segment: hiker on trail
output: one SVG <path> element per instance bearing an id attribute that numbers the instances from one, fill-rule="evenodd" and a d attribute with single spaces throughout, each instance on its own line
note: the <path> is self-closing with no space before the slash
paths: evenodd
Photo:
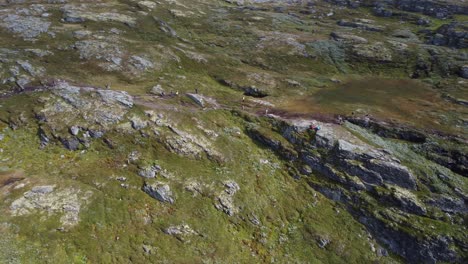
<path id="1" fill-rule="evenodd" d="M 320 125 L 318 125 L 314 123 L 312 123 L 309 128 L 311 129 L 309 130 L 312 130 L 316 132 L 317 132 L 321 129 Z"/>
<path id="2" fill-rule="evenodd" d="M 364 118 L 364 121 L 366 125 L 370 122 L 370 118 L 369 114 L 366 114 Z"/>
<path id="3" fill-rule="evenodd" d="M 338 122 L 341 126 L 342 125 L 344 121 L 343 120 L 342 116 L 340 115 L 338 115 Z"/>
<path id="4" fill-rule="evenodd" d="M 195 93 L 198 94 L 198 88 L 195 88 Z"/>
<path id="5" fill-rule="evenodd" d="M 242 97 L 242 102 L 245 102 L 245 96 Z"/>
<path id="6" fill-rule="evenodd" d="M 268 115 L 268 109 L 265 109 L 265 115 Z"/>

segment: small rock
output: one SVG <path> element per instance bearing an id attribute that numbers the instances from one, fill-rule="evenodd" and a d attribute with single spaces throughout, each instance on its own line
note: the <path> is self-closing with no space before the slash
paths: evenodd
<path id="1" fill-rule="evenodd" d="M 89 133 L 92 138 L 101 138 L 104 134 L 104 132 L 97 130 L 89 130 Z"/>
<path id="2" fill-rule="evenodd" d="M 70 129 L 70 133 L 74 136 L 78 135 L 78 134 L 80 130 L 81 129 L 77 126 L 72 126 Z"/>
<path id="3" fill-rule="evenodd" d="M 137 151 L 133 151 L 127 156 L 127 160 L 129 163 L 132 162 L 136 161 L 140 158 L 141 154 Z"/>
<path id="4" fill-rule="evenodd" d="M 225 187 L 228 187 L 225 190 L 227 194 L 232 195 L 234 195 L 237 191 L 241 190 L 240 189 L 239 185 L 235 182 L 231 180 L 224 182 Z"/>
<path id="5" fill-rule="evenodd" d="M 260 220 L 258 218 L 255 214 L 252 214 L 250 219 L 248 220 L 250 220 L 252 224 L 257 225 L 257 226 L 261 224 Z"/>
<path id="6" fill-rule="evenodd" d="M 182 225 L 175 226 L 171 226 L 165 229 L 164 228 L 164 233 L 175 236 L 184 235 L 197 234 L 190 226 L 186 224 L 182 224 Z"/>
<path id="7" fill-rule="evenodd" d="M 152 87 L 151 92 L 153 94 L 160 96 L 164 96 L 165 92 L 165 91 L 160 84 L 156 84 L 158 85 Z"/>
<path id="8" fill-rule="evenodd" d="M 377 255 L 380 257 L 384 256 L 388 256 L 388 251 L 385 249 L 381 247 L 380 246 L 377 250 Z"/>
<path id="9" fill-rule="evenodd" d="M 134 116 L 130 121 L 131 121 L 132 127 L 133 129 L 138 130 L 145 128 L 148 124 L 147 125 L 147 121 L 143 120 L 139 117 L 138 116 Z"/>
<path id="10" fill-rule="evenodd" d="M 147 166 L 139 169 L 138 174 L 140 176 L 144 178 L 155 178 L 157 173 L 161 171 L 161 167 L 158 165 L 150 165 L 152 166 Z"/>
<path id="11" fill-rule="evenodd" d="M 319 238 L 317 241 L 319 247 L 323 249 L 324 248 L 330 243 L 330 240 L 327 238 Z"/>
<path id="12" fill-rule="evenodd" d="M 142 248 L 143 248 L 144 253 L 148 254 L 152 254 L 154 249 L 153 247 L 149 245 L 143 244 Z"/>
<path id="13" fill-rule="evenodd" d="M 74 151 L 79 149 L 80 143 L 78 139 L 74 137 L 72 138 L 62 138 L 60 139 L 63 145 L 66 149 Z"/>
<path id="14" fill-rule="evenodd" d="M 187 93 L 187 96 L 191 99 L 197 104 L 202 107 L 205 107 L 205 102 L 203 96 L 197 94 Z"/>

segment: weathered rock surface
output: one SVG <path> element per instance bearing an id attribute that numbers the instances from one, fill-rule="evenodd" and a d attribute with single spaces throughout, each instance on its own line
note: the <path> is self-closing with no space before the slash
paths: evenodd
<path id="1" fill-rule="evenodd" d="M 348 182 L 357 188 L 361 188 L 362 184 L 366 186 L 373 185 L 380 185 L 387 183 L 409 189 L 416 189 L 416 179 L 412 172 L 404 166 L 396 159 L 381 149 L 376 148 L 364 142 L 339 126 L 331 124 L 322 123 L 320 129 L 316 134 L 313 142 L 310 151 L 304 150 L 300 151 L 300 158 L 314 170 L 319 172 L 335 180 Z M 294 131 L 306 131 L 309 127 L 298 120 L 295 124 L 296 128 L 293 127 L 285 129 L 283 135 L 291 142 L 296 142 L 293 135 Z M 356 178 L 343 176 L 342 173 L 348 175 L 357 177 L 359 179 L 356 183 Z M 326 152 L 316 152 L 313 148 L 318 148 Z"/>
<path id="2" fill-rule="evenodd" d="M 227 214 L 227 215 L 232 216 L 239 212 L 239 208 L 238 207 L 234 205 L 234 196 L 240 189 L 239 185 L 235 182 L 231 180 L 227 181 L 225 181 L 224 184 L 225 189 L 218 194 L 215 199 L 215 205 L 216 209 L 222 211 Z"/>
<path id="3" fill-rule="evenodd" d="M 204 108 L 207 107 L 219 107 L 219 105 L 216 101 L 215 99 L 199 94 L 189 93 L 186 95 L 198 105 Z"/>
<path id="4" fill-rule="evenodd" d="M 72 188 L 60 189 L 53 185 L 45 185 L 43 186 L 34 186 L 31 190 L 24 193 L 22 197 L 16 200 L 10 205 L 10 209 L 13 216 L 21 216 L 36 213 L 46 213 L 47 215 L 58 214 L 62 214 L 60 221 L 63 227 L 71 227 L 79 223 L 79 214 L 82 206 L 84 206 L 93 193 L 89 191 L 84 193 L 81 190 Z"/>
<path id="5" fill-rule="evenodd" d="M 193 230 L 190 226 L 186 224 L 184 224 L 180 225 L 170 226 L 162 231 L 165 231 L 163 232 L 169 235 L 178 237 L 183 236 L 193 235 L 197 234 L 197 232 Z"/>
<path id="6" fill-rule="evenodd" d="M 180 155 L 189 157 L 200 158 L 205 154 L 210 158 L 218 160 L 222 159 L 222 155 L 213 147 L 209 139 L 201 136 L 191 134 L 187 132 L 183 131 L 171 126 L 168 127 L 173 131 L 175 135 L 168 136 L 164 141 L 165 144 L 168 149 Z"/>
<path id="7" fill-rule="evenodd" d="M 9 14 L 5 16 L 0 16 L 0 25 L 6 28 L 13 33 L 17 34 L 27 40 L 34 40 L 38 38 L 41 34 L 49 32 L 50 22 L 40 17 L 26 16 L 22 16 L 13 14 Z"/>
<path id="8" fill-rule="evenodd" d="M 131 16 L 123 14 L 110 12 L 96 13 L 90 11 L 85 9 L 83 9 L 78 6 L 71 5 L 67 5 L 62 8 L 63 14 L 63 21 L 70 23 L 80 23 L 84 22 L 88 20 L 98 22 L 118 22 L 123 23 L 130 26 L 134 26 L 136 22 L 135 18 Z"/>
<path id="9" fill-rule="evenodd" d="M 174 203 L 174 200 L 172 192 L 170 188 L 167 184 L 160 182 L 156 182 L 151 184 L 149 183 L 145 183 L 142 188 L 143 191 L 153 198 L 161 202 L 166 203 L 170 203 L 170 204 Z"/>
<path id="10" fill-rule="evenodd" d="M 124 119 L 125 114 L 133 107 L 133 99 L 128 93 L 124 92 L 109 90 L 105 90 L 89 87 L 82 87 L 71 85 L 64 81 L 58 81 L 52 86 L 47 88 L 52 91 L 54 96 L 44 97 L 44 107 L 36 111 L 36 118 L 43 123 L 40 135 L 46 145 L 51 138 L 58 138 L 67 149 L 74 150 L 79 149 L 81 144 L 86 145 L 91 138 L 97 138 L 102 137 L 103 133 Z"/>
<path id="11" fill-rule="evenodd" d="M 384 44 L 379 42 L 380 43 L 368 44 L 358 44 L 353 46 L 352 49 L 353 53 L 356 55 L 358 59 L 361 59 L 382 62 L 390 62 L 394 59 L 391 52 Z"/>
<path id="12" fill-rule="evenodd" d="M 155 178 L 157 174 L 161 171 L 161 167 L 157 165 L 149 165 L 151 166 L 147 166 L 139 168 L 138 173 L 138 175 L 144 178 Z"/>

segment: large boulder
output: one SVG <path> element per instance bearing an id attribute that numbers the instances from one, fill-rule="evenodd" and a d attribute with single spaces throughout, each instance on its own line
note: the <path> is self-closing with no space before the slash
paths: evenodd
<path id="1" fill-rule="evenodd" d="M 158 182 L 151 184 L 146 182 L 142 188 L 142 190 L 153 198 L 161 202 L 166 203 L 170 203 L 170 204 L 174 203 L 174 200 L 172 192 L 168 184 Z"/>

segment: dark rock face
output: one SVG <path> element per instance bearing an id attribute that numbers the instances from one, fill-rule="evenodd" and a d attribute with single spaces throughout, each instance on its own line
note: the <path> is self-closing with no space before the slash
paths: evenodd
<path id="1" fill-rule="evenodd" d="M 415 0 L 397 0 L 393 2 L 394 6 L 399 9 L 406 11 L 423 13 L 423 14 L 439 18 L 445 18 L 450 16 L 454 14 L 468 14 L 468 7 L 460 4 L 460 5 L 444 3 L 439 1 Z"/>
<path id="2" fill-rule="evenodd" d="M 440 46 L 446 46 L 453 47 L 461 49 L 468 47 L 468 27 L 466 23 L 455 22 L 450 24 L 446 24 L 437 29 L 436 31 L 429 34 L 429 38 L 428 43 L 433 45 Z"/>
<path id="3" fill-rule="evenodd" d="M 284 137 L 290 142 L 295 145 L 297 153 L 299 154 L 298 158 L 312 169 L 335 181 L 351 186 L 357 189 L 364 189 L 376 185 L 390 184 L 399 186 L 403 188 L 414 190 L 416 189 L 416 179 L 412 172 L 398 161 L 386 153 L 362 142 L 357 142 L 351 143 L 353 137 L 349 135 L 344 136 L 337 133 L 330 127 L 324 127 L 315 134 L 315 139 L 308 143 L 300 140 L 295 136 L 299 130 L 297 129 L 292 129 L 286 125 L 282 130 Z M 279 142 L 257 132 L 258 133 L 248 133 L 252 138 L 276 150 L 286 149 Z M 350 136 L 350 141 L 343 139 Z M 287 159 L 291 155 L 285 155 Z"/>
<path id="4" fill-rule="evenodd" d="M 266 91 L 260 88 L 258 88 L 254 86 L 246 86 L 240 85 L 232 81 L 223 79 L 218 79 L 218 82 L 223 85 L 227 86 L 234 89 L 244 91 L 245 95 L 254 97 L 261 98 L 265 97 L 269 95 Z"/>
<path id="5" fill-rule="evenodd" d="M 381 6 L 377 7 L 374 7 L 373 11 L 376 16 L 385 17 L 390 17 L 394 14 L 392 10 L 386 8 Z"/>
<path id="6" fill-rule="evenodd" d="M 427 158 L 453 171 L 454 172 L 464 176 L 468 175 L 468 155 L 459 149 L 449 148 L 448 146 L 444 146 L 432 141 L 428 141 L 428 137 L 423 132 L 395 124 L 386 123 L 381 121 L 376 121 L 369 118 L 348 118 L 347 121 L 365 128 L 382 137 L 389 138 L 393 138 L 415 143 L 419 144 L 412 147 L 413 149 Z M 465 144 L 464 142 L 460 142 L 460 144 Z"/>
<path id="7" fill-rule="evenodd" d="M 289 147 L 290 146 L 285 146 L 285 144 L 278 140 L 276 140 L 264 134 L 258 129 L 254 127 L 250 127 L 247 131 L 249 135 L 249 136 L 263 144 L 270 147 L 282 156 L 290 160 L 292 160 L 296 159 L 298 155 L 295 150 Z"/>
<path id="8" fill-rule="evenodd" d="M 426 240 L 415 243 L 418 239 L 404 232 L 399 231 L 385 225 L 385 223 L 373 217 L 363 215 L 359 217 L 359 221 L 367 227 L 381 243 L 387 245 L 390 250 L 397 253 L 405 258 L 410 263 L 436 263 L 440 261 L 455 263 L 460 260 L 457 256 L 457 254 L 454 250 L 450 248 L 450 244 L 454 242 L 449 238 L 445 237 L 440 237 Z"/>
<path id="9" fill-rule="evenodd" d="M 347 119 L 348 121 L 359 126 L 369 129 L 374 133 L 382 137 L 399 139 L 411 142 L 418 143 L 424 143 L 427 137 L 423 133 L 410 128 L 406 128 L 401 126 L 402 125 L 391 124 L 383 122 L 379 122 L 369 118 L 351 117 Z"/>
<path id="10" fill-rule="evenodd" d="M 382 176 L 383 181 L 400 186 L 404 188 L 411 189 L 416 189 L 416 183 L 415 176 L 405 167 L 397 162 L 391 161 L 371 160 L 366 164 L 368 169 L 377 173 Z"/>
<path id="11" fill-rule="evenodd" d="M 74 151 L 79 149 L 80 143 L 78 139 L 74 137 L 70 138 L 61 138 L 60 140 L 65 148 L 69 150 L 70 150 Z"/>
<path id="12" fill-rule="evenodd" d="M 451 197 L 445 196 L 441 196 L 427 201 L 427 203 L 433 206 L 435 206 L 441 209 L 442 211 L 450 213 L 464 213 L 464 214 L 468 213 L 468 206 L 467 202 L 463 199 L 458 199 Z"/>
<path id="13" fill-rule="evenodd" d="M 463 194 L 440 195 L 429 199 L 420 199 L 415 191 L 424 183 L 417 181 L 416 174 L 406 167 L 388 151 L 377 148 L 357 138 L 342 127 L 331 124 L 321 123 L 321 129 L 316 133 L 308 131 L 308 123 L 301 120 L 293 121 L 293 124 L 272 119 L 274 129 L 280 132 L 292 145 L 298 155 L 295 159 L 288 158 L 296 164 L 303 164 L 307 169 L 303 170 L 306 174 L 317 173 L 329 180 L 327 184 L 311 181 L 309 185 L 330 199 L 343 204 L 369 231 L 381 245 L 401 256 L 409 263 L 436 263 L 442 261 L 452 263 L 461 262 L 461 257 L 455 248 L 464 248 L 464 243 L 449 235 L 429 235 L 423 238 L 420 237 L 422 229 L 426 228 L 413 223 L 418 215 L 434 219 L 432 215 L 432 208 L 438 208 L 449 215 L 461 215 L 467 211 L 466 198 Z M 403 139 L 419 146 L 426 145 L 429 137 L 422 132 L 403 127 L 394 128 L 388 124 L 370 120 L 355 119 L 356 123 L 378 134 L 391 138 Z M 257 132 L 248 132 L 252 138 L 277 151 L 285 144 L 268 134 Z M 379 248 L 380 255 L 388 254 L 385 249 Z"/>
<path id="14" fill-rule="evenodd" d="M 465 66 L 460 67 L 460 69 L 459 73 L 460 77 L 467 79 L 468 79 L 468 65 L 463 65 Z"/>
<path id="15" fill-rule="evenodd" d="M 461 151 L 463 150 L 451 148 L 447 146 L 442 145 L 435 142 L 428 142 L 428 143 L 414 147 L 415 150 L 423 155 L 427 158 L 463 176 L 468 177 L 468 153 Z"/>
<path id="16" fill-rule="evenodd" d="M 247 87 L 244 89 L 245 91 L 244 93 L 245 95 L 254 97 L 261 98 L 268 96 L 268 93 L 263 90 L 260 89 L 256 87 L 254 87 L 250 86 L 252 87 Z"/>
<path id="17" fill-rule="evenodd" d="M 459 5 L 452 2 L 448 3 L 442 1 L 428 0 L 390 0 L 386 1 L 376 0 L 367 1 L 345 0 L 326 0 L 326 1 L 337 5 L 355 8 L 361 6 L 375 7 L 376 8 L 375 12 L 382 16 L 387 16 L 391 15 L 391 8 L 393 8 L 409 12 L 415 12 L 439 18 L 446 18 L 456 14 L 468 14 L 468 6 L 461 3 Z"/>

